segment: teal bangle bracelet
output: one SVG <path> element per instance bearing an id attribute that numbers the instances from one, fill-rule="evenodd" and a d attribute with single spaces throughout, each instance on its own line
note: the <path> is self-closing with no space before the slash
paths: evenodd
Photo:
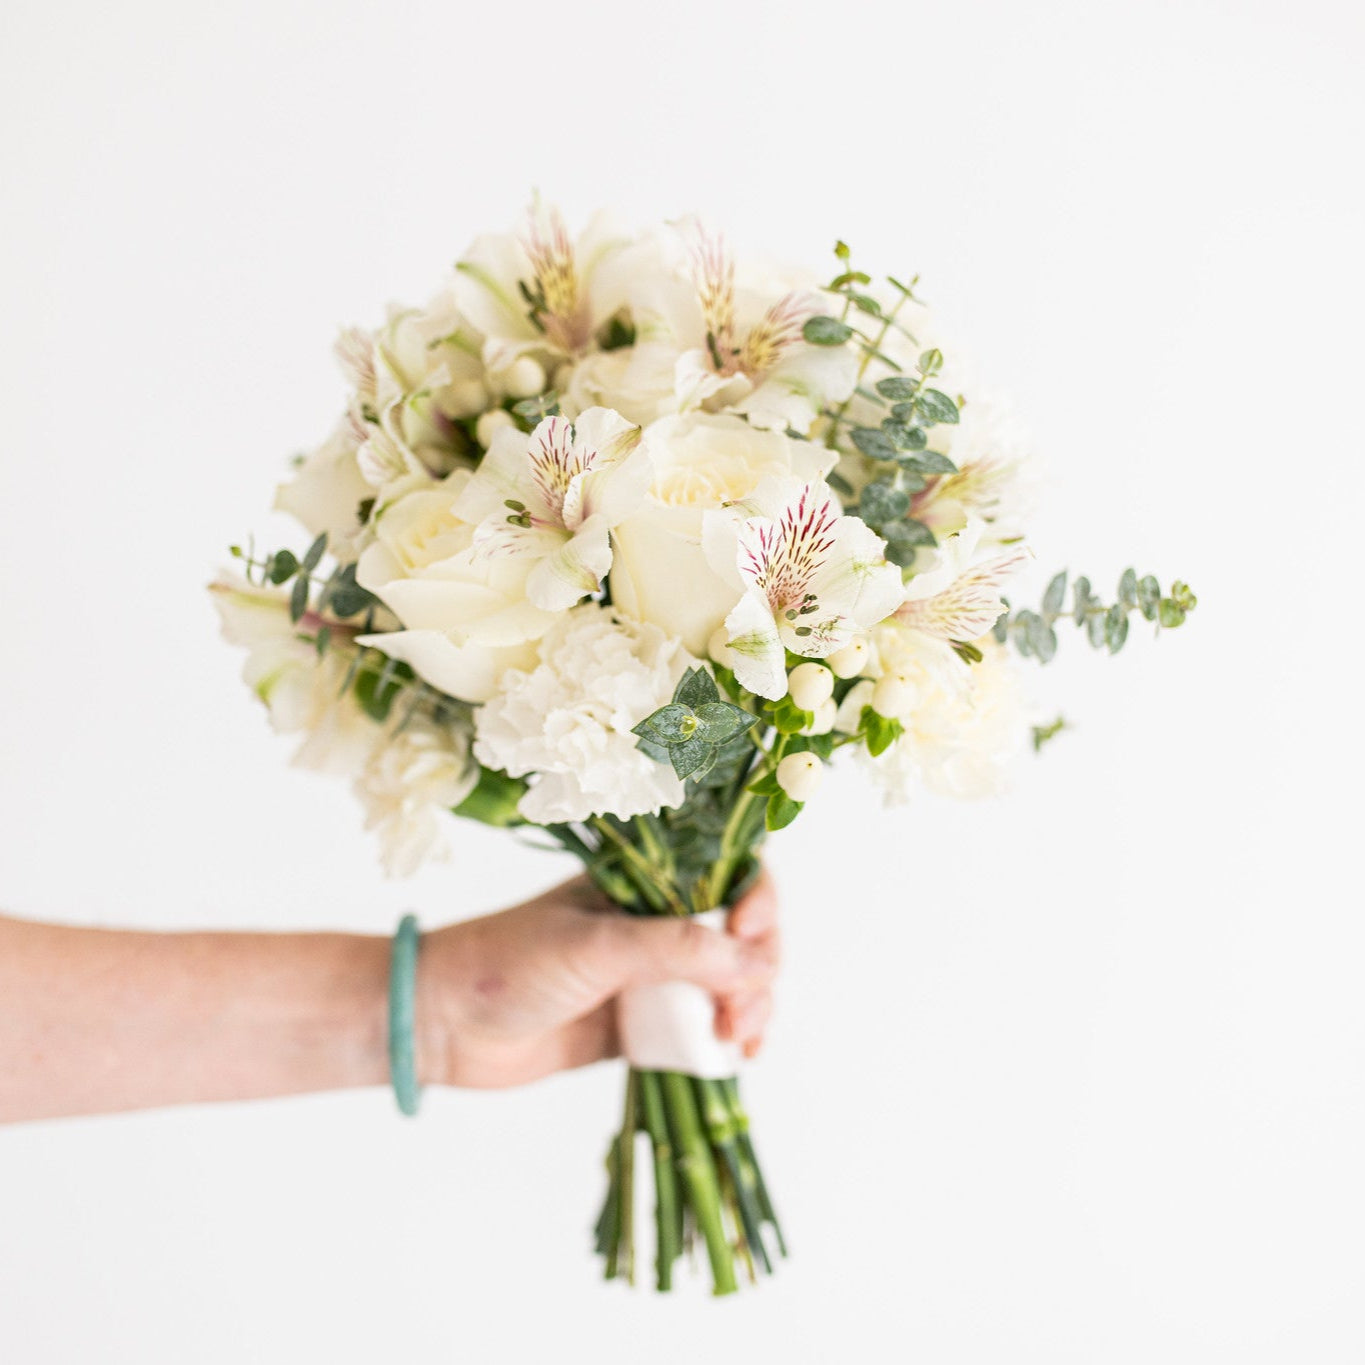
<path id="1" fill-rule="evenodd" d="M 408 914 L 402 918 L 393 939 L 390 969 L 388 1044 L 391 1083 L 399 1110 L 405 1115 L 414 1116 L 418 1111 L 420 1096 L 416 1067 L 414 1033 L 416 968 L 419 938 L 416 915 Z"/>

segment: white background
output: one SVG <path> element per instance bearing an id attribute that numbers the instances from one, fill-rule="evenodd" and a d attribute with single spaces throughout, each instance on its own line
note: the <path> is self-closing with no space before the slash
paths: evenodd
<path id="1" fill-rule="evenodd" d="M 754 245 L 821 267 L 841 234 L 873 268 L 914 272 L 986 377 L 1019 403 L 1052 479 L 1034 528 L 1040 575 L 1065 564 L 1107 586 L 1127 564 L 1192 581 L 1202 602 L 1189 627 L 1106 660 L 1069 635 L 1059 664 L 1034 676 L 1042 710 L 1075 722 L 999 802 L 887 812 L 847 773 L 772 850 L 790 935 L 779 1022 L 746 1087 L 796 1254 L 773 1283 L 726 1303 L 686 1291 L 665 1302 L 600 1284 L 586 1246 L 622 1078 L 613 1066 L 506 1095 L 434 1094 L 413 1124 L 377 1092 L 14 1128 L 0 1134 L 0 1357 L 7 1362 L 593 1361 L 1356 1362 L 1365 1357 L 1365 1000 L 1359 920 L 1362 19 L 1348 3 L 639 5 L 8 3 L 0 20 L 0 904 L 13 913 L 105 924 L 388 928 L 408 905 L 430 922 L 493 908 L 570 870 L 487 830 L 459 828 L 457 864 L 403 886 L 383 882 L 346 790 L 288 768 L 217 633 L 203 586 L 229 542 L 257 528 L 285 458 L 325 434 L 343 396 L 329 347 L 340 323 L 376 321 L 389 298 L 420 301 L 475 232 L 510 227 L 536 185 L 578 221 L 604 201 L 643 219 L 699 208 Z"/>

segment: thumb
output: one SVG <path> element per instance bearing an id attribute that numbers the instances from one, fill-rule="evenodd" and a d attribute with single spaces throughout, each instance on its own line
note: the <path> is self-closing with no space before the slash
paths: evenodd
<path id="1" fill-rule="evenodd" d="M 622 916 L 614 918 L 617 959 L 621 986 L 650 984 L 674 980 L 688 981 L 715 993 L 730 993 L 742 988 L 758 988 L 771 982 L 776 969 L 775 954 L 762 942 L 747 941 L 689 918 Z"/>

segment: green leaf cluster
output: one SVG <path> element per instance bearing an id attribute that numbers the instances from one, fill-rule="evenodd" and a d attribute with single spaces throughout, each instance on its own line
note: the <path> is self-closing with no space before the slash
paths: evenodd
<path id="1" fill-rule="evenodd" d="M 1152 575 L 1140 576 L 1130 567 L 1121 575 L 1113 602 L 1107 602 L 1095 593 L 1088 577 L 1078 577 L 1071 586 L 1073 595 L 1070 611 L 1065 607 L 1069 576 L 1065 570 L 1051 578 L 1038 611 L 1026 608 L 1003 613 L 993 628 L 994 638 L 1001 643 L 1011 642 L 1022 656 L 1049 663 L 1057 651 L 1056 623 L 1068 616 L 1083 631 L 1092 647 L 1116 654 L 1123 648 L 1129 633 L 1130 617 L 1134 611 L 1159 627 L 1174 628 L 1182 624 L 1197 604 L 1197 598 L 1186 583 L 1175 579 L 1168 594 L 1162 593 L 1158 579 Z"/>
<path id="2" fill-rule="evenodd" d="M 248 581 L 280 587 L 292 582 L 288 599 L 291 620 L 297 623 L 308 613 L 311 601 L 316 614 L 326 613 L 340 620 L 346 620 L 370 612 L 379 605 L 379 599 L 356 582 L 356 564 L 338 564 L 327 578 L 319 583 L 316 572 L 326 551 L 328 538 L 325 532 L 315 539 L 301 559 L 288 549 L 278 550 L 261 560 L 255 558 L 253 548 L 244 552 L 240 546 L 231 546 L 231 555 L 243 561 Z M 330 631 L 324 626 L 318 636 L 325 650 Z M 312 593 L 318 588 L 315 601 Z"/>
<path id="3" fill-rule="evenodd" d="M 731 702 L 722 700 L 715 680 L 706 669 L 689 668 L 677 685 L 672 700 L 634 727 L 640 749 L 655 760 L 670 762 L 678 778 L 700 780 L 712 770 L 729 744 L 743 736 L 758 720 L 754 714 Z"/>

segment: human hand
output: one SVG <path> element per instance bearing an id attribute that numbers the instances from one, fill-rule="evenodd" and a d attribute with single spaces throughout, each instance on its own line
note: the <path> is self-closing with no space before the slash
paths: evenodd
<path id="1" fill-rule="evenodd" d="M 716 1026 L 719 1037 L 734 1040 L 750 1058 L 760 1048 L 771 1011 L 771 987 L 780 954 L 776 895 L 766 873 L 729 914 L 725 934 L 680 918 L 627 915 L 611 905 L 586 877 L 579 877 L 511 909 L 429 932 L 423 937 L 417 972 L 417 1059 L 421 1081 L 479 1088 L 502 1088 L 619 1054 L 614 999 L 626 986 L 683 979 L 711 991 L 717 1000 Z"/>

